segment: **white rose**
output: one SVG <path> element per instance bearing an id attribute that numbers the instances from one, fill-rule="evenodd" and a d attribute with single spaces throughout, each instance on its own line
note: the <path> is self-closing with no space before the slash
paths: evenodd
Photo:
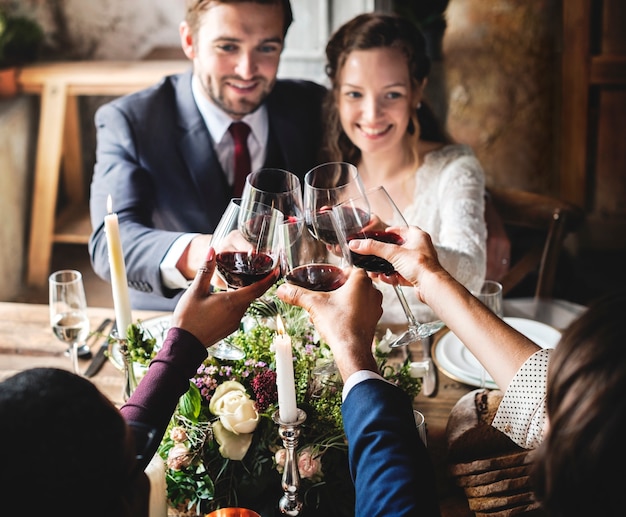
<path id="1" fill-rule="evenodd" d="M 429 369 L 429 361 L 418 361 L 410 363 L 410 368 L 409 373 L 412 378 L 421 378 L 425 377 Z"/>
<path id="2" fill-rule="evenodd" d="M 236 434 L 246 434 L 254 432 L 259 422 L 259 415 L 255 407 L 255 403 L 246 392 L 244 386 L 235 381 L 226 381 L 217 388 L 211 400 L 209 407 L 210 411 L 215 415 L 220 417 L 220 421 L 226 430 Z"/>
<path id="3" fill-rule="evenodd" d="M 377 345 L 378 351 L 383 354 L 389 354 L 392 350 L 390 344 L 398 337 L 389 329 L 387 329 L 384 336 L 381 337 Z"/>
<path id="4" fill-rule="evenodd" d="M 213 424 L 213 432 L 216 440 L 220 446 L 219 451 L 222 457 L 237 461 L 241 461 L 245 456 L 250 446 L 253 437 L 252 433 L 246 434 L 236 434 L 229 431 L 222 425 L 221 421 L 218 421 Z"/>

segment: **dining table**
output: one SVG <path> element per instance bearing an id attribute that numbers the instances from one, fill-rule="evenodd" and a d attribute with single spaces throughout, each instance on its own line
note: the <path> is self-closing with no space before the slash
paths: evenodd
<path id="1" fill-rule="evenodd" d="M 6 302 L 0 302 L 0 381 L 20 371 L 35 367 L 55 367 L 72 370 L 71 360 L 65 354 L 65 345 L 54 336 L 50 325 L 48 305 Z M 435 468 L 442 517 L 469 517 L 475 515 L 470 510 L 463 490 L 455 485 L 449 473 L 447 455 L 446 427 L 451 410 L 464 395 L 477 388 L 474 384 L 462 382 L 439 369 L 437 373 L 437 389 L 431 397 L 420 393 L 414 398 L 414 408 L 423 413 L 426 421 L 428 449 Z M 504 299 L 504 316 L 529 319 L 546 324 L 561 331 L 575 318 L 584 311 L 585 307 L 563 300 L 537 300 L 532 298 Z M 117 407 L 124 403 L 124 375 L 119 364 L 107 360 L 99 371 L 90 379 Z M 89 307 L 87 311 L 92 329 L 96 329 L 105 318 L 114 318 L 113 308 Z M 138 321 L 145 321 L 166 316 L 165 312 L 133 310 L 133 318 Z M 448 331 L 444 328 L 432 338 L 432 351 L 436 349 L 437 343 Z M 95 338 L 92 350 L 94 355 L 106 336 Z M 408 354 L 418 350 L 419 342 L 408 346 Z M 87 368 L 90 360 L 83 360 L 82 365 Z"/>

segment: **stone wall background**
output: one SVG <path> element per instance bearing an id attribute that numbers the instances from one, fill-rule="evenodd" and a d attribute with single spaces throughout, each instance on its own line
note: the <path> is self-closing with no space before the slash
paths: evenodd
<path id="1" fill-rule="evenodd" d="M 447 26 L 443 40 L 443 64 L 448 104 L 447 127 L 453 138 L 473 146 L 485 169 L 488 184 L 511 186 L 543 193 L 556 193 L 558 188 L 557 148 L 559 55 L 557 49 L 559 23 L 557 0 L 500 0 L 496 1 L 472 0 L 450 0 L 446 13 Z"/>

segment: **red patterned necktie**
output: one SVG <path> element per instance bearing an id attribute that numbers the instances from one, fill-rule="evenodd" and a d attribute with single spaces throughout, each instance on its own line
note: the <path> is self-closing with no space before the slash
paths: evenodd
<path id="1" fill-rule="evenodd" d="M 247 144 L 247 139 L 250 132 L 250 128 L 245 122 L 235 122 L 230 125 L 229 130 L 232 136 L 234 143 L 234 173 L 233 197 L 240 197 L 243 191 L 246 177 L 251 171 L 251 160 Z"/>

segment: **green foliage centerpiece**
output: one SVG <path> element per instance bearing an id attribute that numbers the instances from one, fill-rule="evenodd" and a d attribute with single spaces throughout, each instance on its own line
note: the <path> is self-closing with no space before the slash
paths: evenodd
<path id="1" fill-rule="evenodd" d="M 286 452 L 272 416 L 277 409 L 277 393 L 274 354 L 271 347 L 276 331 L 276 316 L 280 316 L 292 341 L 297 404 L 308 415 L 301 429 L 296 453 L 300 482 L 299 495 L 303 502 L 301 515 L 350 516 L 354 515 L 354 489 L 348 469 L 347 445 L 341 415 L 342 381 L 334 365 L 331 350 L 314 329 L 305 310 L 282 302 L 275 295 L 275 286 L 250 306 L 238 331 L 227 339 L 245 352 L 244 360 L 226 361 L 209 356 L 198 369 L 187 392 L 181 399 L 160 446 L 159 453 L 166 463 L 168 503 L 182 515 L 203 515 L 217 508 L 236 506 L 253 509 L 265 517 L 279 515 L 278 502 L 282 495 L 281 481 Z M 411 376 L 410 360 L 390 361 L 388 344 L 394 337 L 389 333 L 373 345 L 382 376 L 403 388 L 412 398 L 419 393 L 420 379 Z M 134 353 L 134 360 L 142 361 L 140 354 Z M 151 346 L 144 355 L 152 356 Z"/>

